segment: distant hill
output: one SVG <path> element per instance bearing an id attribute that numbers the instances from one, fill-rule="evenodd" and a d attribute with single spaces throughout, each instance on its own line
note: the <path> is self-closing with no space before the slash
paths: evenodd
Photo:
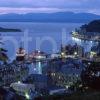
<path id="1" fill-rule="evenodd" d="M 89 22 L 96 19 L 100 19 L 100 15 L 97 15 L 89 13 L 80 13 L 66 12 L 60 12 L 56 13 L 35 13 L 21 14 L 14 14 L 12 13 L 8 14 L 4 14 L 0 15 L 0 22 L 63 22 L 78 23 L 84 23 Z"/>
<path id="2" fill-rule="evenodd" d="M 84 29 L 88 32 L 99 32 L 100 34 L 100 20 L 96 20 L 92 21 L 89 23 L 81 26 L 81 29 Z"/>

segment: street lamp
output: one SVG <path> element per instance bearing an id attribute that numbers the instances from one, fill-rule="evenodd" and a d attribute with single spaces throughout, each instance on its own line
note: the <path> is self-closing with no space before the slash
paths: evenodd
<path id="1" fill-rule="evenodd" d="M 30 98 L 29 94 L 27 93 L 25 93 L 25 96 L 27 100 L 31 99 Z"/>

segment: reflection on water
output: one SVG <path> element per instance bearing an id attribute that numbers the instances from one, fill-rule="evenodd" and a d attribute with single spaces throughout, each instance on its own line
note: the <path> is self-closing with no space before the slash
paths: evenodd
<path id="1" fill-rule="evenodd" d="M 29 74 L 42 74 L 42 67 L 45 65 L 41 62 L 36 62 L 29 65 Z"/>
<path id="2" fill-rule="evenodd" d="M 37 62 L 36 67 L 37 65 L 38 73 L 38 74 L 42 74 L 42 66 L 41 62 Z"/>

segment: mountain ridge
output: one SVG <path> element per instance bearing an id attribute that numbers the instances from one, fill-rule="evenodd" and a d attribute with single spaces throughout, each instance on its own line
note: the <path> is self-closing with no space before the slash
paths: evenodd
<path id="1" fill-rule="evenodd" d="M 58 12 L 54 13 L 34 13 L 20 14 L 13 13 L 5 14 L 1 14 L 0 17 L 0 22 L 70 22 L 71 24 L 71 22 L 75 23 L 73 22 L 78 23 L 87 23 L 93 20 L 100 19 L 100 15 L 98 15 L 90 13 L 81 13 L 67 12 Z"/>

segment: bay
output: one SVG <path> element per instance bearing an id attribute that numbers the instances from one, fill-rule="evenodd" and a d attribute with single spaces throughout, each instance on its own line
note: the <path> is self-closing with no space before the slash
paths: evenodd
<path id="1" fill-rule="evenodd" d="M 4 32 L 0 33 L 1 35 L 2 40 L 0 41 L 3 41 L 5 45 L 2 45 L 4 48 L 8 50 L 8 55 L 10 58 L 11 59 L 15 59 L 16 51 L 21 45 L 23 45 L 27 52 L 30 53 L 35 50 L 37 49 L 41 49 L 40 50 L 45 52 L 50 53 L 58 52 L 62 43 L 65 44 L 70 43 L 72 42 L 70 34 L 71 30 L 72 31 L 76 28 L 81 26 L 83 24 L 81 23 L 40 23 L 24 22 L 0 22 L 0 26 L 5 28 L 9 28 L 20 29 L 23 31 L 21 32 Z M 30 41 L 27 41 L 28 40 Z"/>

